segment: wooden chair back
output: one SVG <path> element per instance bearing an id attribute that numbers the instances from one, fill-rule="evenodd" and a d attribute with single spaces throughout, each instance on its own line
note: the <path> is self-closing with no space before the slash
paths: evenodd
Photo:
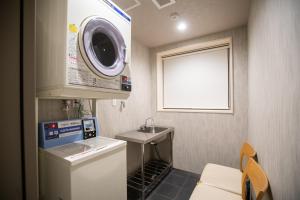
<path id="1" fill-rule="evenodd" d="M 256 156 L 256 152 L 252 147 L 251 145 L 245 142 L 242 147 L 240 153 L 240 169 L 242 173 L 243 171 L 243 159 L 245 155 L 248 158 L 246 159 L 253 158 Z"/>
<path id="2" fill-rule="evenodd" d="M 247 186 L 247 180 L 250 180 L 251 185 L 254 190 L 256 198 L 256 200 L 261 200 L 263 196 L 268 188 L 268 181 L 267 177 L 265 173 L 261 167 L 253 158 L 249 158 L 246 166 L 243 173 L 242 178 L 242 196 L 243 200 L 246 200 Z"/>

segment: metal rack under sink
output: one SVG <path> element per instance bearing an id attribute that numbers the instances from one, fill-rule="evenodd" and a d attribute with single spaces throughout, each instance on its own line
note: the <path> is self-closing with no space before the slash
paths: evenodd
<path id="1" fill-rule="evenodd" d="M 172 164 L 166 162 L 162 160 L 152 160 L 148 162 L 147 162 L 144 167 L 144 187 L 142 183 L 141 168 L 139 169 L 132 175 L 127 177 L 127 183 L 128 187 L 133 189 L 137 191 L 138 192 L 143 193 L 144 191 L 145 196 L 149 195 L 154 188 L 163 180 L 170 171 L 172 168 Z"/>

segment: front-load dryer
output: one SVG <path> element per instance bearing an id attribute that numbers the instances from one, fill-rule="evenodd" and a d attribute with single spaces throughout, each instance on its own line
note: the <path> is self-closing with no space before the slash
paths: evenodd
<path id="1" fill-rule="evenodd" d="M 116 5 L 112 1 L 106 0 L 37 0 L 37 15 L 36 19 L 37 37 L 37 97 L 43 98 L 127 98 L 131 90 L 130 65 L 131 57 L 131 18 Z"/>

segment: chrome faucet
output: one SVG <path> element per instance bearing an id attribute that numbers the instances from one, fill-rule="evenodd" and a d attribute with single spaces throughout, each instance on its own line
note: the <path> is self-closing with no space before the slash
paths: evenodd
<path id="1" fill-rule="evenodd" d="M 155 133 L 154 122 L 154 121 L 153 117 L 149 117 L 145 120 L 145 124 L 139 128 L 142 130 L 146 130 L 146 129 L 148 126 L 148 121 L 151 120 L 151 126 L 149 126 L 150 128 L 150 132 Z"/>
<path id="2" fill-rule="evenodd" d="M 148 121 L 149 120 L 151 120 L 151 127 L 154 127 L 154 121 L 153 117 L 148 117 L 145 121 L 145 125 L 143 126 L 147 127 Z"/>

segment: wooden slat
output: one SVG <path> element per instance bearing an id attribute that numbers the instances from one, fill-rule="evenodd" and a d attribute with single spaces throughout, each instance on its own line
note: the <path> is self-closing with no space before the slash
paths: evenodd
<path id="1" fill-rule="evenodd" d="M 256 156 L 256 152 L 252 147 L 251 145 L 246 142 L 245 142 L 242 147 L 241 151 L 240 152 L 240 169 L 242 173 L 243 171 L 243 159 L 245 155 L 248 158 L 254 158 Z"/>
<path id="2" fill-rule="evenodd" d="M 244 200 L 246 199 L 246 183 L 248 179 L 249 179 L 251 183 L 254 190 L 256 196 L 256 200 L 261 200 L 268 187 L 268 179 L 265 173 L 258 163 L 252 158 L 249 158 L 247 164 L 243 173 L 242 180 L 242 187 L 243 185 L 242 192 L 242 196 Z"/>

